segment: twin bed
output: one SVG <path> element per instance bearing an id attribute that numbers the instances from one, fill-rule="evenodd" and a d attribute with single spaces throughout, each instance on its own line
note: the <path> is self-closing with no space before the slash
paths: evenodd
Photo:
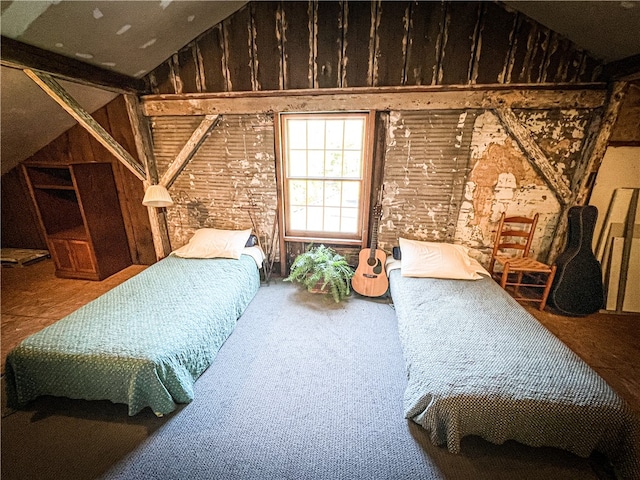
<path id="1" fill-rule="evenodd" d="M 401 240 L 401 261 L 390 261 L 387 266 L 391 293 L 396 311 L 408 382 L 404 397 L 405 416 L 425 428 L 434 444 L 445 445 L 450 452 L 459 454 L 462 437 L 476 435 L 498 445 L 512 439 L 527 445 L 557 447 L 587 458 L 594 450 L 606 454 L 619 478 L 640 479 L 640 442 L 637 418 L 626 403 L 584 362 L 505 292 L 476 261 L 468 258 L 465 247 Z"/>
<path id="2" fill-rule="evenodd" d="M 638 421 L 627 405 L 600 377 L 488 277 L 480 265 L 469 258 L 462 247 L 401 240 L 402 261 L 389 263 L 390 291 L 396 310 L 408 381 L 404 399 L 405 416 L 428 430 L 432 442 L 459 454 L 462 437 L 475 434 L 497 444 L 510 439 L 532 446 L 549 446 L 564 449 L 584 457 L 596 450 L 607 455 L 620 478 L 640 478 Z M 202 252 L 195 251 L 196 259 L 172 255 L 60 321 L 23 341 L 7 358 L 7 379 L 10 404 L 21 407 L 41 394 L 87 399 L 105 399 L 128 405 L 130 416 L 149 406 L 157 415 L 172 412 L 178 404 L 193 400 L 193 384 L 210 363 L 259 287 L 258 259 L 244 253 L 236 259 L 202 257 Z"/>
<path id="3" fill-rule="evenodd" d="M 210 236 L 197 244 L 201 251 L 196 252 L 192 242 L 59 321 L 26 339 L 8 355 L 6 366 L 8 405 L 18 409 L 42 394 L 89 400 L 107 400 L 128 405 L 129 415 L 134 415 L 147 406 L 157 415 L 169 414 L 180 404 L 192 401 L 194 382 L 207 368 L 226 339 L 232 332 L 239 317 L 253 298 L 260 285 L 259 267 L 262 262 L 261 252 L 257 246 L 244 247 L 252 243 L 248 232 L 226 236 L 217 246 Z M 229 254 L 230 242 L 237 243 Z M 217 232 L 215 240 L 221 240 Z"/>

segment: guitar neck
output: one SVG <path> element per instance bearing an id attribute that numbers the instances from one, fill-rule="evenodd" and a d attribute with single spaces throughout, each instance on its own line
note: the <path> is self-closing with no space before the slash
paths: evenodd
<path id="1" fill-rule="evenodd" d="M 373 222 L 371 238 L 370 247 L 370 257 L 371 259 L 375 258 L 375 254 L 377 247 L 378 227 L 379 221 L 378 216 L 376 216 Z"/>

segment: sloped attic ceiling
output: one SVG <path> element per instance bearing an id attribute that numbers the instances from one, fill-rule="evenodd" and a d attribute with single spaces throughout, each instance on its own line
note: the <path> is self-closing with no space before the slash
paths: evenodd
<path id="1" fill-rule="evenodd" d="M 517 10 L 554 31 L 564 36 L 605 63 L 609 63 L 640 54 L 640 1 L 518 1 L 503 2 L 513 9 Z"/>
<path id="2" fill-rule="evenodd" d="M 139 78 L 163 62 L 187 43 L 243 6 L 246 2 L 157 0 L 143 1 L 95 1 L 51 0 L 47 1 L 0 1 L 0 28 L 3 36 L 112 71 Z M 598 58 L 608 62 L 640 54 L 640 37 L 637 32 L 640 21 L 640 1 L 510 1 L 504 3 L 563 35 Z M 21 72 L 1 67 L 1 104 L 2 174 L 31 155 L 76 123 Z M 87 111 L 93 112 L 116 96 L 109 91 L 63 82 L 64 86 Z"/>
<path id="3" fill-rule="evenodd" d="M 109 70 L 133 77 L 140 78 L 165 60 L 184 45 L 243 6 L 245 1 L 158 1 L 0 1 L 0 30 L 3 36 Z M 4 67 L 0 69 L 2 131 L 1 136 L 2 174 L 6 172 L 18 163 L 36 152 L 75 124 L 74 120 L 19 70 Z M 63 81 L 62 86 L 89 112 L 95 111 L 113 99 L 117 94 L 109 91 Z"/>

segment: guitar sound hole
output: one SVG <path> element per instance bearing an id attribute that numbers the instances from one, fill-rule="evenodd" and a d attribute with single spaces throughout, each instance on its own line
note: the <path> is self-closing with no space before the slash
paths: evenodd
<path id="1" fill-rule="evenodd" d="M 382 271 L 382 265 L 381 261 L 377 258 L 370 258 L 367 260 L 367 264 L 371 267 L 373 267 L 372 270 L 375 274 L 380 274 Z"/>

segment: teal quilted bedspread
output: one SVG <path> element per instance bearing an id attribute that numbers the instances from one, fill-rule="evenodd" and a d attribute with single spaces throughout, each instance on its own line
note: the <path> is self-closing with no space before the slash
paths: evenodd
<path id="1" fill-rule="evenodd" d="M 127 404 L 129 415 L 134 415 L 147 406 L 157 414 L 166 414 L 174 410 L 177 404 L 190 402 L 194 396 L 193 385 L 197 378 L 204 372 L 234 328 L 238 319 L 253 298 L 260 285 L 259 272 L 251 256 L 242 255 L 240 259 L 189 259 L 169 256 L 52 325 L 26 339 L 8 355 L 6 367 L 8 401 L 10 406 L 19 408 L 41 395 L 63 396 L 75 399 L 104 400 Z"/>
<path id="2" fill-rule="evenodd" d="M 424 427 L 435 445 L 445 445 L 453 453 L 459 453 L 462 437 L 476 435 L 499 445 L 509 439 L 533 446 L 548 446 L 564 449 L 586 458 L 596 449 L 607 455 L 620 479 L 640 479 L 640 454 L 638 420 L 628 406 L 601 377 L 489 278 L 473 281 L 402 277 L 399 269 L 390 272 L 390 288 L 396 310 L 408 381 L 404 399 L 405 416 Z"/>

